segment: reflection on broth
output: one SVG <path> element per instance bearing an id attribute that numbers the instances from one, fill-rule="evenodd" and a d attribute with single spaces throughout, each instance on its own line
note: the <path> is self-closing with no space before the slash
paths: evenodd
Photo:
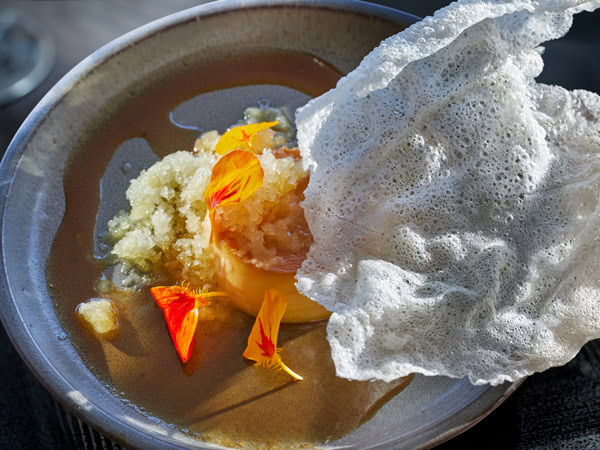
<path id="1" fill-rule="evenodd" d="M 55 239 L 48 265 L 48 281 L 58 315 L 73 344 L 92 372 L 127 402 L 201 439 L 232 446 L 256 443 L 285 446 L 323 443 L 346 435 L 371 416 L 384 401 L 408 384 L 410 377 L 392 383 L 351 381 L 336 377 L 326 336 L 326 322 L 281 325 L 278 342 L 287 363 L 306 378 L 301 382 L 294 382 L 283 372 L 255 366 L 242 357 L 254 319 L 224 303 L 216 303 L 201 314 L 191 359 L 183 365 L 174 349 L 163 315 L 147 289 L 138 291 L 119 289 L 103 279 L 105 261 L 95 257 L 107 253 L 93 242 L 98 212 L 99 230 L 105 230 L 103 223 L 123 206 L 125 182 L 138 176 L 140 159 L 152 163 L 151 149 L 161 157 L 176 150 L 191 150 L 200 129 L 220 128 L 233 122 L 241 114 L 235 110 L 231 118 L 218 111 L 219 106 L 225 110 L 240 102 L 240 110 L 265 98 L 283 104 L 287 100 L 293 110 L 309 96 L 319 95 L 334 86 L 341 74 L 309 55 L 292 53 L 270 53 L 235 58 L 194 69 L 162 81 L 141 94 L 124 100 L 83 136 L 65 174 L 66 210 L 64 221 Z M 99 296 L 94 287 L 99 285 L 118 310 L 120 333 L 111 341 L 95 339 L 76 321 L 75 310 L 78 304 Z M 119 146 L 136 155 L 146 155 L 138 160 L 110 161 Z M 98 187 L 109 163 L 113 166 L 104 186 L 101 200 Z M 204 92 L 201 96 L 187 104 L 180 102 Z M 204 110 L 198 113 L 206 122 L 193 117 L 203 104 Z M 122 177 L 118 183 L 111 183 L 109 177 Z M 118 151 L 114 158 L 123 158 Z"/>

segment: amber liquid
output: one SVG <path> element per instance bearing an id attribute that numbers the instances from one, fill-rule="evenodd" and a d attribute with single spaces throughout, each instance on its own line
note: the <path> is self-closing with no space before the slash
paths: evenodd
<path id="1" fill-rule="evenodd" d="M 178 127 L 169 120 L 169 113 L 180 103 L 199 94 L 242 85 L 263 84 L 288 86 L 311 96 L 317 96 L 333 87 L 341 75 L 336 70 L 304 53 L 270 53 L 232 58 L 177 74 L 115 104 L 102 121 L 84 133 L 65 172 L 66 214 L 55 239 L 47 267 L 48 283 L 58 315 L 73 344 L 91 371 L 124 400 L 200 439 L 231 446 L 250 445 L 290 446 L 322 443 L 346 435 L 372 415 L 385 399 L 402 389 L 411 380 L 405 379 L 392 383 L 350 381 L 336 377 L 325 332 L 326 323 L 281 326 L 278 345 L 284 347 L 282 358 L 288 366 L 305 377 L 303 382 L 293 382 L 285 373 L 253 365 L 241 357 L 254 319 L 234 310 L 226 310 L 230 320 L 217 324 L 200 322 L 195 338 L 193 358 L 183 366 L 173 347 L 163 315 L 148 292 L 115 291 L 105 296 L 112 299 L 120 312 L 120 334 L 113 341 L 103 341 L 92 336 L 76 321 L 75 310 L 78 304 L 98 295 L 94 290 L 95 283 L 102 275 L 105 263 L 93 257 L 95 218 L 99 203 L 99 183 L 113 153 L 122 142 L 135 137 L 144 137 L 159 156 L 181 149 L 192 149 L 199 132 Z"/>

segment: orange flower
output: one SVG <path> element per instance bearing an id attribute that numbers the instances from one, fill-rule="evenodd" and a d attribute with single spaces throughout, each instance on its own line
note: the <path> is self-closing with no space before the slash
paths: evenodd
<path id="1" fill-rule="evenodd" d="M 215 209 L 222 206 L 239 203 L 253 194 L 262 184 L 264 176 L 264 172 L 257 157 L 248 151 L 236 150 L 225 155 L 217 162 L 213 168 L 210 182 L 204 193 L 204 199 L 208 207 L 212 228 L 214 231 L 214 217 Z M 211 243 L 215 232 L 211 230 Z"/>
<path id="2" fill-rule="evenodd" d="M 287 299 L 280 293 L 273 289 L 265 291 L 265 297 L 255 323 L 248 339 L 248 345 L 243 354 L 245 358 L 256 361 L 257 365 L 276 366 L 282 369 L 297 380 L 302 380 L 303 378 L 291 370 L 282 362 L 281 357 L 278 353 L 282 349 L 277 347 L 277 340 L 280 323 L 288 304 Z"/>
<path id="3" fill-rule="evenodd" d="M 203 293 L 197 290 L 190 289 L 189 286 L 160 286 L 151 288 L 151 293 L 159 306 L 163 311 L 174 344 L 179 356 L 183 363 L 188 361 L 192 353 L 193 341 L 193 337 L 197 326 L 199 309 L 209 304 L 205 299 L 209 297 L 220 296 L 227 296 L 226 292 L 211 292 Z"/>
<path id="4" fill-rule="evenodd" d="M 262 131 L 270 128 L 278 124 L 278 120 L 271 122 L 263 122 L 234 127 L 223 134 L 217 143 L 215 149 L 216 152 L 221 155 L 228 153 L 229 151 L 238 149 L 242 150 L 246 150 L 254 153 L 258 150 L 263 150 L 254 148 L 255 139 L 257 134 Z"/>

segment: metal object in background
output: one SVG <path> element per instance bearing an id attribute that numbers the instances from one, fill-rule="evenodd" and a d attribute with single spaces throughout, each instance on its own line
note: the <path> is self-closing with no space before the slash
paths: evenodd
<path id="1" fill-rule="evenodd" d="M 26 95 L 41 83 L 49 73 L 55 61 L 55 45 L 52 36 L 35 19 L 13 10 L 7 9 L 0 9 L 0 105 L 13 101 Z"/>

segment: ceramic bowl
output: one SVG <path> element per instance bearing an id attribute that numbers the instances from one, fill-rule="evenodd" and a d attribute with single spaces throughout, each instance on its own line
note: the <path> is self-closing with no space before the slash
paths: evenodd
<path id="1" fill-rule="evenodd" d="M 80 63 L 47 94 L 23 124 L 10 146 L 0 168 L 1 245 L 3 268 L 0 278 L 1 302 L 0 314 L 11 339 L 32 370 L 52 394 L 76 415 L 103 433 L 128 447 L 151 448 L 206 448 L 210 446 L 179 431 L 113 395 L 84 363 L 62 328 L 49 295 L 46 277 L 46 264 L 53 240 L 65 213 L 64 171 L 82 136 L 116 108 L 130 95 L 151 95 L 154 84 L 192 66 L 210 65 L 215 60 L 262 51 L 293 51 L 310 53 L 344 73 L 350 71 L 384 38 L 401 30 L 418 19 L 402 12 L 362 2 L 327 0 L 234 0 L 207 4 L 172 15 L 146 25 L 108 44 Z M 516 384 L 493 387 L 472 385 L 466 380 L 417 376 L 410 386 L 381 408 L 375 416 L 350 435 L 327 445 L 354 448 L 408 448 L 433 446 L 464 430 L 481 419 L 516 388 Z M 227 107 L 234 102 L 227 95 L 216 93 L 214 100 Z"/>

